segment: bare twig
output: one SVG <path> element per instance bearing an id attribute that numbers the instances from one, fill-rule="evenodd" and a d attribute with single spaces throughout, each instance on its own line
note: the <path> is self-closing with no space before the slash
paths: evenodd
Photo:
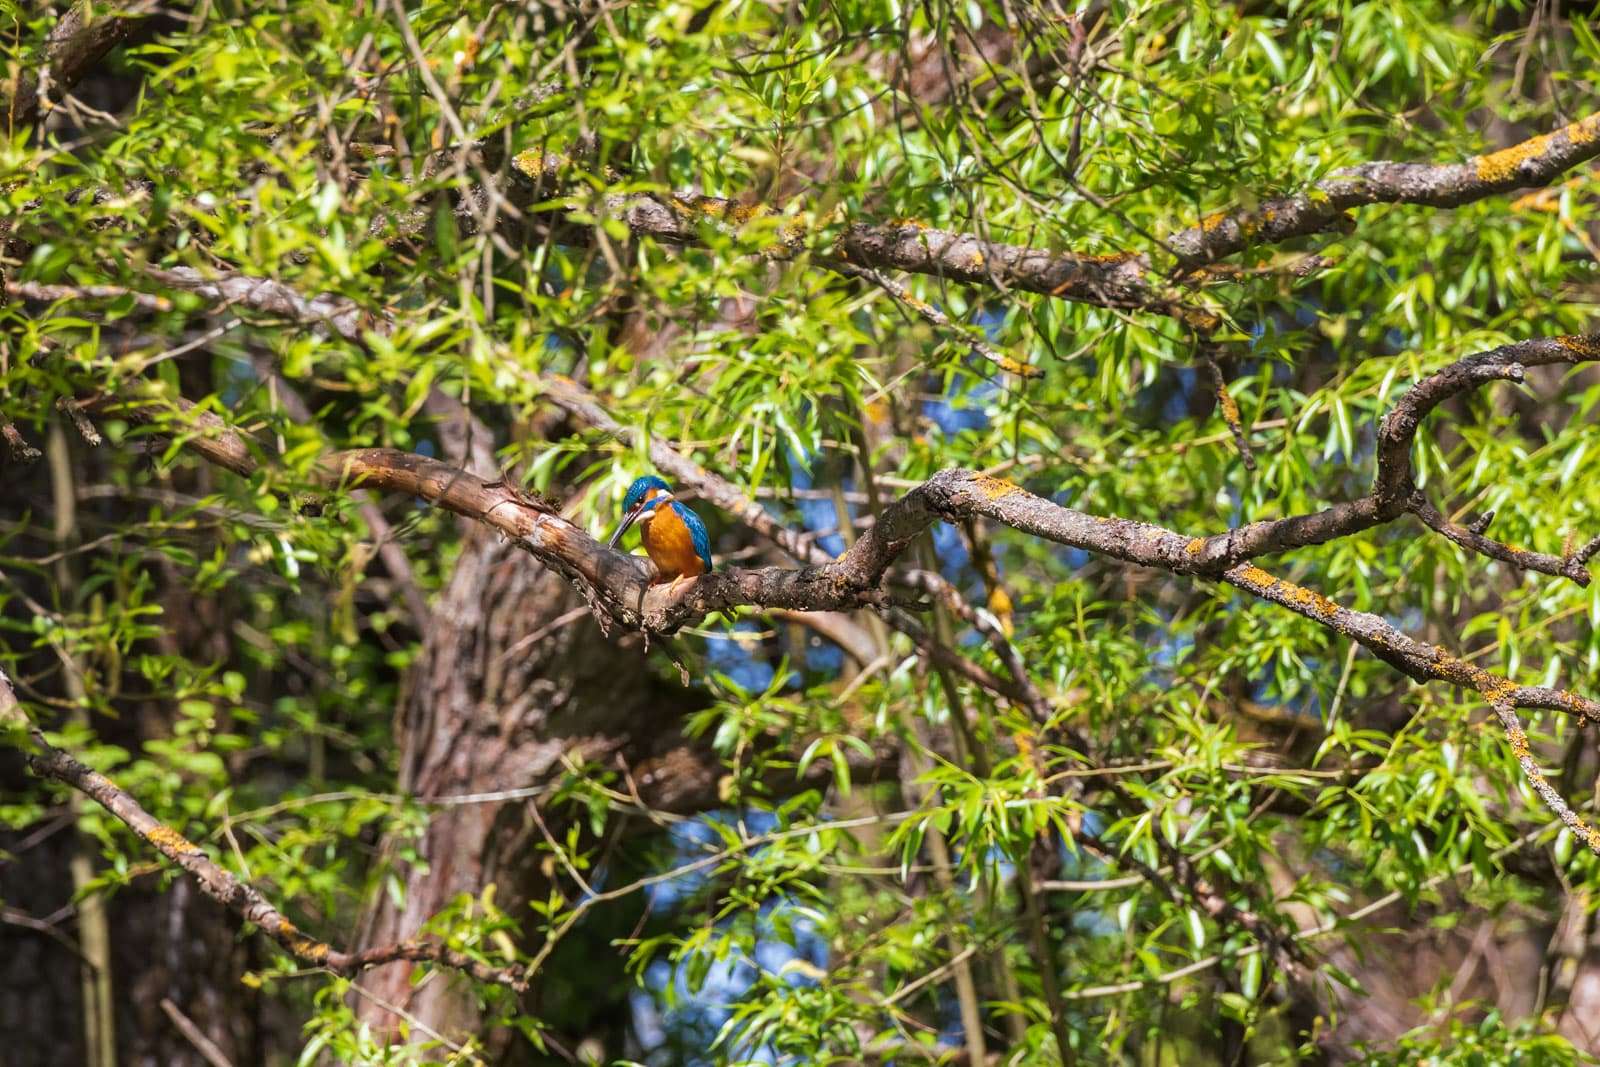
<path id="1" fill-rule="evenodd" d="M 868 280 L 888 294 L 898 303 L 914 312 L 936 329 L 954 334 L 975 353 L 1005 372 L 1027 379 L 1042 378 L 1044 372 L 1039 368 L 1022 362 L 998 350 L 977 335 L 974 328 L 954 322 L 940 309 L 916 296 L 905 286 L 889 278 L 874 268 L 857 268 L 843 263 L 836 268 L 842 273 Z"/>
<path id="2" fill-rule="evenodd" d="M 163 997 L 160 1002 L 161 1008 L 179 1031 L 211 1067 L 232 1067 L 231 1062 L 217 1045 L 169 998 Z"/>

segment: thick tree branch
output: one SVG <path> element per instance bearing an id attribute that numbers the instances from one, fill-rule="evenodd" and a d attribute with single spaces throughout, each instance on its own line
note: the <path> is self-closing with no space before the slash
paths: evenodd
<path id="1" fill-rule="evenodd" d="M 1600 723 L 1600 703 L 1565 690 L 1521 685 L 1399 631 L 1380 616 L 1345 608 L 1328 598 L 1244 562 L 1215 575 L 1196 563 L 1206 542 L 1148 523 L 1090 515 L 1054 504 L 1004 480 L 968 471 L 944 470 L 893 503 L 842 556 L 799 568 L 732 569 L 705 574 L 678 591 L 651 583 L 651 571 L 642 559 L 612 551 L 539 501 L 502 482 L 489 483 L 435 460 L 387 449 L 362 449 L 330 454 L 318 463 L 315 474 L 325 485 L 406 493 L 494 527 L 574 583 L 601 619 L 652 632 L 671 633 L 709 613 L 738 606 L 835 611 L 885 604 L 884 578 L 901 555 L 935 520 L 959 522 L 980 516 L 1043 539 L 1178 574 L 1212 576 L 1350 638 L 1413 679 L 1443 681 L 1481 693 L 1490 704 L 1556 710 Z M 255 468 L 247 445 L 208 413 L 196 413 L 197 436 L 187 442 L 213 461 L 244 474 Z M 1446 393 L 1435 387 L 1421 390 L 1423 399 L 1395 409 L 1421 412 Z M 1043 716 L 1049 707 L 1034 694 L 1012 696 Z M 1584 839 L 1600 853 L 1600 835 Z M 1474 367 L 1492 363 L 1470 356 Z"/>
<path id="2" fill-rule="evenodd" d="M 1093 515 L 1054 504 L 1002 479 L 963 470 L 942 471 L 895 502 L 837 559 L 800 540 L 728 485 L 657 442 L 651 456 L 661 468 L 759 528 L 812 563 L 799 568 L 728 569 L 703 576 L 676 592 L 650 584 L 651 570 L 643 560 L 609 550 L 551 509 L 503 483 L 489 483 L 439 462 L 391 449 L 363 449 L 331 454 L 318 463 L 317 476 L 323 483 L 409 494 L 495 527 L 579 585 L 597 611 L 627 627 L 669 634 L 713 611 L 749 606 L 806 611 L 840 611 L 887 604 L 883 580 L 912 542 L 938 519 L 959 522 L 981 516 L 1032 536 L 1173 573 L 1215 578 L 1288 609 L 1357 641 L 1414 679 L 1448 681 L 1520 707 L 1545 707 L 1600 721 L 1600 704 L 1564 691 L 1517 685 L 1400 632 L 1378 616 L 1352 610 L 1246 563 L 1230 561 L 1306 543 L 1274 534 L 1276 530 L 1300 531 L 1315 516 L 1258 523 L 1209 538 L 1191 537 L 1146 522 Z M 1322 513 L 1355 513 L 1360 521 L 1323 527 L 1322 540 L 1374 526 L 1362 509 L 1387 514 L 1385 484 L 1410 488 L 1409 443 L 1425 413 L 1438 403 L 1482 381 L 1521 375 L 1517 359 L 1531 363 L 1575 362 L 1600 356 L 1600 338 L 1561 337 L 1519 343 L 1467 358 L 1425 379 L 1398 401 L 1380 431 L 1379 488 L 1366 498 Z M 257 466 L 247 442 L 210 413 L 192 412 L 196 434 L 185 443 L 213 462 L 244 475 Z M 573 382 L 557 379 L 551 382 L 552 398 L 605 432 L 625 432 Z"/>
<path id="3" fill-rule="evenodd" d="M 1187 303 L 1182 292 L 1164 279 L 1149 253 L 1080 254 L 998 242 L 913 221 L 881 223 L 829 220 L 815 228 L 784 220 L 767 207 L 719 197 L 631 194 L 603 197 L 599 206 L 639 236 L 682 245 L 699 241 L 702 227 L 736 228 L 766 217 L 777 223 L 776 255 L 791 255 L 811 242 L 818 263 L 843 269 L 896 270 L 1009 291 L 1014 289 L 1105 307 L 1154 311 L 1174 315 L 1204 329 L 1216 325 L 1215 317 Z M 1548 134 L 1540 135 L 1499 151 L 1448 164 L 1377 161 L 1339 170 L 1298 195 L 1270 200 L 1252 209 L 1218 213 L 1170 236 L 1165 243 L 1185 273 L 1242 250 L 1354 224 L 1345 213 L 1363 206 L 1404 203 L 1450 208 L 1501 193 L 1546 183 L 1581 162 L 1600 156 L 1600 112 Z M 580 167 L 570 157 L 535 149 L 516 156 L 512 166 L 545 193 L 577 178 Z M 574 200 L 570 208 L 593 214 L 595 204 Z"/>
<path id="4" fill-rule="evenodd" d="M 1395 405 L 1380 425 L 1375 486 L 1367 496 L 1313 514 L 1254 523 L 1210 538 L 1189 537 L 1153 524 L 1088 514 L 1053 504 L 1003 480 L 957 469 L 941 472 L 884 510 L 871 527 L 838 559 L 783 527 L 731 485 L 656 440 L 649 445 L 656 466 L 810 564 L 799 568 L 731 569 L 704 575 L 678 592 L 650 584 L 651 572 L 641 560 L 608 550 L 552 510 L 503 483 L 488 483 L 426 458 L 378 448 L 336 453 L 319 462 L 316 475 L 325 483 L 407 493 L 496 527 L 575 584 L 601 620 L 666 635 L 711 612 L 744 605 L 810 612 L 892 607 L 884 583 L 891 566 L 933 522 L 986 517 L 1026 534 L 1171 573 L 1216 578 L 1350 637 L 1415 680 L 1442 680 L 1477 691 L 1491 703 L 1559 710 L 1600 722 L 1600 704 L 1570 692 L 1516 684 L 1397 631 L 1379 616 L 1352 610 L 1244 562 L 1257 556 L 1343 537 L 1392 520 L 1417 505 L 1409 452 L 1423 418 L 1443 401 L 1490 381 L 1522 379 L 1526 365 L 1574 364 L 1600 358 L 1600 335 L 1531 339 L 1467 357 L 1419 381 Z M 1016 676 L 1007 684 L 967 658 L 941 649 L 915 620 L 894 609 L 887 616 L 925 651 L 1045 720 L 1051 712 L 1015 656 L 999 626 L 966 608 Z M 629 441 L 633 437 L 574 381 L 522 372 L 551 399 L 583 423 Z M 247 443 L 208 414 L 196 413 L 197 436 L 186 442 L 218 464 L 248 475 L 256 466 Z M 306 301 L 284 303 L 272 295 L 274 310 L 325 325 L 346 336 L 361 327 L 337 309 L 312 310 Z M 1561 573 L 1573 578 L 1600 545 L 1600 538 L 1564 560 Z M 241 285 L 236 298 L 249 303 L 262 286 Z M 923 583 L 961 600 L 934 574 Z M 1600 852 L 1600 837 L 1584 839 Z"/>
<path id="5" fill-rule="evenodd" d="M 1543 185 L 1575 165 L 1600 156 L 1600 112 L 1578 120 L 1550 134 L 1539 135 L 1504 149 L 1451 164 L 1378 161 L 1340 169 L 1299 195 L 1265 201 L 1255 208 L 1210 216 L 1197 225 L 1167 238 L 1186 269 L 1253 247 L 1346 226 L 1345 211 L 1378 204 L 1417 204 L 1438 207 L 1452 207 L 1523 188 Z"/>
<path id="6" fill-rule="evenodd" d="M 148 5 L 140 5 L 138 10 L 119 13 L 94 13 L 94 4 L 81 0 L 59 19 L 47 37 L 43 60 L 38 69 L 21 75 L 14 91 L 5 102 L 4 108 L 10 130 L 31 122 L 94 68 L 107 52 L 127 39 L 139 19 L 147 13 Z"/>

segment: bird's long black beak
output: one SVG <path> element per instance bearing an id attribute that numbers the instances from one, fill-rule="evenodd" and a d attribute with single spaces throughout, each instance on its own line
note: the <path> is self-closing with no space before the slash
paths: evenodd
<path id="1" fill-rule="evenodd" d="M 646 502 L 642 501 L 625 515 L 608 542 L 608 547 L 614 549 L 627 529 L 635 522 L 646 507 Z"/>

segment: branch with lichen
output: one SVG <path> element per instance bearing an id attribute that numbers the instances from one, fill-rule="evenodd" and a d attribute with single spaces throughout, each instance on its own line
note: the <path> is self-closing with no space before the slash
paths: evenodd
<path id="1" fill-rule="evenodd" d="M 1243 424 L 1240 409 L 1229 388 L 1223 371 L 1216 357 L 1208 352 L 1203 355 L 1200 362 L 1211 380 L 1213 394 L 1217 402 L 1218 409 L 1234 441 L 1246 469 L 1253 472 L 1256 468 L 1256 462 L 1247 430 Z"/>
<path id="2" fill-rule="evenodd" d="M 1499 194 L 1546 184 L 1570 168 L 1600 155 L 1600 112 L 1573 122 L 1551 133 L 1538 135 L 1503 149 L 1450 164 L 1379 161 L 1339 169 L 1298 195 L 1267 200 L 1252 209 L 1212 214 L 1193 226 L 1167 238 L 1186 271 L 1251 247 L 1271 245 L 1288 239 L 1331 230 L 1354 227 L 1346 212 L 1378 204 L 1415 204 L 1436 207 L 1454 207 Z"/>
<path id="3" fill-rule="evenodd" d="M 1490 558 L 1505 562 L 1521 569 L 1567 578 L 1581 586 L 1586 586 L 1591 580 L 1586 564 L 1600 545 L 1599 536 L 1580 549 L 1560 555 L 1532 551 L 1487 537 L 1484 532 L 1493 516 L 1492 511 L 1466 527 L 1453 522 L 1439 511 L 1419 490 L 1408 503 L 1409 510 L 1431 529 L 1464 548 Z"/>
<path id="4" fill-rule="evenodd" d="M 579 197 L 566 201 L 549 193 L 576 182 L 584 164 L 560 153 L 534 149 L 515 156 L 512 167 L 535 187 L 544 210 L 602 211 L 623 222 L 634 235 L 679 244 L 700 242 L 703 226 L 732 231 L 763 219 L 776 227 L 775 254 L 792 255 L 807 247 L 821 265 L 921 274 L 1008 291 L 1013 289 L 1110 308 L 1159 312 L 1179 318 L 1204 331 L 1219 325 L 1216 316 L 1191 302 L 1182 285 L 1196 274 L 1201 282 L 1217 276 L 1200 268 L 1235 253 L 1325 231 L 1354 229 L 1350 211 L 1379 203 L 1453 207 L 1503 193 L 1546 184 L 1574 166 L 1600 156 L 1600 112 L 1512 146 L 1452 164 L 1376 161 L 1338 170 L 1297 195 L 1266 200 L 1253 208 L 1215 213 L 1169 236 L 1163 246 L 1176 257 L 1177 276 L 1169 277 L 1147 252 L 1075 253 L 997 242 L 908 219 L 881 223 L 831 217 L 809 225 L 764 205 L 713 196 L 639 193 L 602 195 L 597 204 Z"/>
<path id="5" fill-rule="evenodd" d="M 96 802 L 155 850 L 189 874 L 204 893 L 262 931 L 296 960 L 346 976 L 397 960 L 426 961 L 466 973 L 476 980 L 523 991 L 527 986 L 520 967 L 496 967 L 438 943 L 412 940 L 355 953 L 346 953 L 302 932 L 257 890 L 216 863 L 202 848 L 146 811 L 137 800 L 106 777 L 50 743 L 38 729 L 27 729 L 34 750 L 27 753 L 28 766 L 35 774 L 66 784 Z M 9 680 L 0 672 L 0 725 L 20 730 L 23 719 Z"/>
<path id="6" fill-rule="evenodd" d="M 1570 807 L 1545 776 L 1532 755 L 1528 739 L 1513 704 L 1504 700 L 1495 700 L 1491 705 L 1506 734 L 1508 744 L 1525 778 L 1535 793 L 1568 829 L 1593 852 L 1600 855 L 1600 834 Z"/>
<path id="7" fill-rule="evenodd" d="M 324 484 L 406 493 L 494 526 L 574 583 L 601 621 L 667 635 L 713 612 L 744 606 L 805 611 L 877 608 L 935 658 L 1043 718 L 1048 711 L 998 625 L 979 627 L 1016 677 L 1008 684 L 965 657 L 944 653 L 917 622 L 895 606 L 886 586 L 890 570 L 932 523 L 984 517 L 1030 535 L 1138 565 L 1225 582 L 1350 637 L 1416 681 L 1441 680 L 1479 692 L 1490 702 L 1558 710 L 1600 722 L 1600 704 L 1564 690 L 1518 685 L 1400 632 L 1378 616 L 1345 608 L 1319 594 L 1270 575 L 1246 560 L 1361 532 L 1419 508 L 1411 461 L 1412 444 L 1425 416 L 1447 399 L 1496 380 L 1522 381 L 1526 367 L 1600 360 L 1600 335 L 1569 335 L 1518 342 L 1459 360 L 1414 384 L 1381 421 L 1374 488 L 1365 496 L 1307 515 L 1262 521 L 1207 537 L 1187 536 L 1149 523 L 1087 514 L 1044 500 L 1009 482 L 964 470 L 944 470 L 888 507 L 846 553 L 834 559 L 788 530 L 731 485 L 659 442 L 650 442 L 651 459 L 662 472 L 677 478 L 808 564 L 799 568 L 730 569 L 704 575 L 677 592 L 651 584 L 651 570 L 640 560 L 608 550 L 575 525 L 503 483 L 487 483 L 435 460 L 383 448 L 334 453 L 318 463 L 315 474 Z M 526 372 L 530 383 L 579 420 L 614 437 L 633 438 L 588 392 L 569 379 Z M 193 413 L 197 432 L 184 443 L 239 474 L 255 470 L 254 449 L 209 414 Z M 342 333 L 361 329 L 352 317 L 301 302 L 286 309 Z M 1600 537 L 1562 559 L 1560 573 L 1582 584 L 1589 579 L 1584 566 L 1600 549 Z M 240 285 L 242 301 L 260 288 Z"/>
<path id="8" fill-rule="evenodd" d="M 1413 443 L 1425 417 L 1446 400 L 1495 381 L 1522 382 L 1527 366 L 1575 365 L 1600 360 L 1600 335 L 1563 335 L 1517 342 L 1463 358 L 1420 380 L 1398 400 L 1379 425 L 1376 470 L 1372 489 L 1365 495 L 1312 513 L 1250 523 L 1227 532 L 1196 540 L 1189 548 L 1197 571 L 1215 571 L 1248 559 L 1322 543 L 1386 524 L 1420 507 L 1411 459 Z M 1584 586 L 1590 580 L 1584 565 L 1593 554 L 1577 553 L 1556 563 L 1552 557 L 1486 551 L 1491 555 L 1530 569 L 1565 576 Z M 1483 541 L 1473 541 L 1465 546 L 1484 552 Z"/>
<path id="9" fill-rule="evenodd" d="M 1492 705 L 1557 710 L 1600 723 L 1600 703 L 1567 690 L 1519 684 L 1400 631 L 1376 614 L 1349 609 L 1321 594 L 1271 574 L 1252 563 L 1232 563 L 1207 551 L 1214 539 L 1190 537 L 1150 523 L 1088 514 L 1052 503 L 1012 483 L 968 470 L 943 470 L 884 509 L 876 521 L 839 557 L 801 567 L 732 568 L 703 575 L 679 589 L 652 583 L 652 572 L 642 559 L 610 550 L 547 505 L 502 482 L 486 482 L 441 462 L 389 449 L 361 449 L 329 454 L 316 465 L 316 477 L 326 485 L 411 495 L 493 527 L 574 583 L 602 622 L 667 635 L 713 612 L 744 606 L 806 611 L 893 607 L 886 586 L 892 567 L 933 522 L 986 518 L 1031 536 L 1177 574 L 1215 579 L 1284 608 L 1355 641 L 1415 681 L 1443 681 L 1479 693 Z M 1408 447 L 1424 412 L 1471 381 L 1504 376 L 1498 350 L 1469 358 L 1418 383 L 1383 421 L 1386 448 Z M 211 414 L 196 413 L 197 425 L 205 430 L 184 442 L 219 464 L 245 474 L 255 468 L 250 448 Z M 1033 692 L 1012 697 L 1035 714 L 1047 714 L 1048 706 Z M 1591 339 L 1551 338 L 1556 350 L 1582 351 Z M 1023 667 L 1014 659 L 1007 664 L 1021 674 L 1012 687 L 1032 688 Z M 1395 473 L 1385 468 L 1380 453 L 1380 484 Z"/>
<path id="10" fill-rule="evenodd" d="M 352 301 L 326 294 L 308 297 L 275 280 L 223 271 L 204 274 L 191 268 L 147 269 L 158 282 L 199 295 L 206 300 L 281 317 L 315 331 L 362 344 L 366 331 L 383 337 L 394 329 L 394 319 L 365 311 Z M 735 517 L 799 561 L 823 564 L 832 558 L 809 537 L 789 529 L 726 480 L 710 472 L 655 438 L 647 444 L 655 467 Z M 618 424 L 593 395 L 570 379 L 557 375 L 540 375 L 509 359 L 503 365 L 577 420 L 603 433 L 635 444 L 634 429 Z M 1028 707 L 1034 703 L 1025 680 L 1007 684 L 970 659 L 946 648 L 904 611 L 889 610 L 884 617 L 924 652 L 974 683 Z M 178 400 L 194 431 L 183 443 L 216 464 L 246 476 L 256 470 L 258 452 L 247 439 L 229 430 L 221 420 Z M 147 403 L 148 397 L 96 397 L 93 404 L 102 408 L 120 405 L 123 413 L 139 420 L 163 405 Z M 972 613 L 955 589 L 937 575 L 925 576 L 925 591 L 935 594 L 965 616 Z M 1006 662 L 1016 662 L 1004 634 L 996 627 L 978 626 Z"/>

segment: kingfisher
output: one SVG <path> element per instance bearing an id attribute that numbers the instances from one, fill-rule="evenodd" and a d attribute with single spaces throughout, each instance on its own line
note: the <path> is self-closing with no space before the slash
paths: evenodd
<path id="1" fill-rule="evenodd" d="M 641 527 L 643 545 L 658 571 L 655 584 L 670 581 L 675 588 L 682 581 L 713 571 L 709 535 L 704 524 L 694 512 L 675 499 L 668 483 L 653 474 L 637 478 L 628 489 L 624 500 L 622 521 L 610 539 L 609 546 L 615 548 L 626 530 L 637 521 Z"/>

